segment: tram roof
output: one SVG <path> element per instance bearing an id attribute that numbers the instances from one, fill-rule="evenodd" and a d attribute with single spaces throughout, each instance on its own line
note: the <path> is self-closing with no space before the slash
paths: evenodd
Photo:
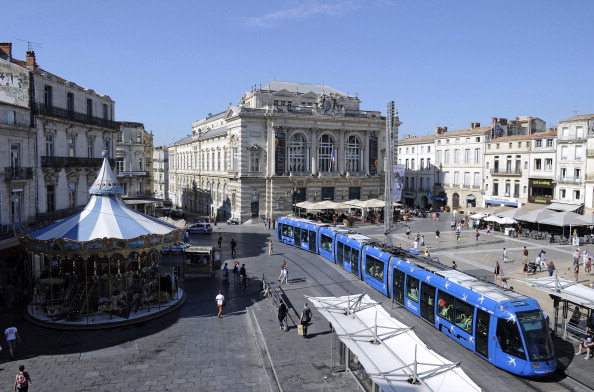
<path id="1" fill-rule="evenodd" d="M 594 309 L 594 289 L 590 288 L 579 283 L 555 276 L 542 278 L 530 279 L 517 278 L 517 280 L 538 289 L 551 295 L 575 304 L 592 309 Z"/>
<path id="2" fill-rule="evenodd" d="M 357 357 L 360 363 L 372 379 L 384 392 L 397 391 L 481 391 L 480 387 L 475 384 L 458 365 L 442 357 L 427 347 L 412 329 L 389 315 L 384 308 L 365 294 L 338 297 L 307 297 L 324 318 L 331 323 L 339 338 Z M 410 383 L 410 377 L 418 379 L 420 383 Z"/>
<path id="3" fill-rule="evenodd" d="M 526 296 L 517 292 L 510 290 L 504 288 L 486 281 L 484 281 L 473 276 L 457 270 L 452 269 L 448 270 L 443 270 L 435 273 L 459 285 L 485 296 L 486 297 L 498 302 L 511 300 L 515 300 L 527 298 Z"/>

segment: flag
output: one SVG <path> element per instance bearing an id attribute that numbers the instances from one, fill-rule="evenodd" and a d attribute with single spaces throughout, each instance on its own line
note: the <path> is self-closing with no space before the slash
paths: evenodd
<path id="1" fill-rule="evenodd" d="M 332 148 L 331 155 L 331 159 L 332 165 L 336 165 L 336 156 L 334 148 Z"/>

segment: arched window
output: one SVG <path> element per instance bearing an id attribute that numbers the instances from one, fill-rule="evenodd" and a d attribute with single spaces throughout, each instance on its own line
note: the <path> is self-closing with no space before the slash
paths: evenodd
<path id="1" fill-rule="evenodd" d="M 362 170 L 361 165 L 361 152 L 360 143 L 359 139 L 355 136 L 350 136 L 348 139 L 346 149 L 346 172 L 358 172 Z"/>
<path id="2" fill-rule="evenodd" d="M 296 134 L 291 137 L 289 143 L 289 172 L 302 172 L 307 171 L 307 153 L 306 140 L 304 135 L 300 134 Z"/>
<path id="3" fill-rule="evenodd" d="M 319 171 L 324 172 L 330 172 L 335 170 L 336 164 L 336 153 L 334 150 L 334 140 L 331 136 L 327 135 L 322 135 L 319 140 L 318 151 L 318 165 Z"/>

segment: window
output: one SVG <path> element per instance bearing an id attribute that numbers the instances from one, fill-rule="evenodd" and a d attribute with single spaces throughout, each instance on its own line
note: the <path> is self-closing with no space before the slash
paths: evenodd
<path id="1" fill-rule="evenodd" d="M 92 99 L 87 99 L 86 102 L 86 112 L 87 116 L 93 116 L 93 104 Z"/>
<path id="2" fill-rule="evenodd" d="M 11 150 L 10 148 L 11 153 L 10 158 L 10 164 L 12 168 L 18 168 L 20 165 L 20 145 L 18 144 L 11 144 Z"/>
<path id="3" fill-rule="evenodd" d="M 578 139 L 582 139 L 584 136 L 584 130 L 582 126 L 577 126 L 576 129 L 576 136 Z"/>
<path id="4" fill-rule="evenodd" d="M 411 165 L 410 169 L 413 170 L 415 170 L 415 159 L 413 159 L 415 158 L 411 159 Z"/>
<path id="5" fill-rule="evenodd" d="M 76 182 L 69 182 L 68 185 L 68 204 L 70 208 L 71 208 L 75 207 L 76 203 Z"/>
<path id="6" fill-rule="evenodd" d="M 454 172 L 454 186 L 458 186 L 460 183 L 459 172 L 455 171 L 457 172 Z"/>
<path id="7" fill-rule="evenodd" d="M 289 143 L 289 172 L 302 172 L 307 170 L 307 157 L 306 140 L 304 135 L 300 134 L 295 134 L 291 136 Z"/>
<path id="8" fill-rule="evenodd" d="M 238 169 L 238 149 L 237 147 L 233 147 L 232 152 L 232 169 L 233 171 L 237 171 Z"/>
<path id="9" fill-rule="evenodd" d="M 406 159 L 405 162 L 405 169 L 407 169 L 408 171 L 409 167 L 409 159 Z"/>
<path id="10" fill-rule="evenodd" d="M 561 188 L 560 191 L 560 198 L 562 199 L 566 199 L 566 189 Z"/>
<path id="11" fill-rule="evenodd" d="M 542 170 L 542 160 L 540 159 L 535 159 L 535 170 Z"/>
<path id="12" fill-rule="evenodd" d="M 365 264 L 366 268 L 366 273 L 372 277 L 380 281 L 383 281 L 385 263 L 374 257 L 366 255 L 366 260 Z"/>
<path id="13" fill-rule="evenodd" d="M 439 150 L 437 152 L 437 162 L 438 166 L 439 164 L 443 163 L 442 156 L 442 152 L 443 151 Z"/>
<path id="14" fill-rule="evenodd" d="M 460 163 L 460 149 L 455 149 L 455 152 L 454 163 Z"/>
<path id="15" fill-rule="evenodd" d="M 450 150 L 445 150 L 444 162 L 445 164 L 449 164 L 450 162 Z"/>
<path id="16" fill-rule="evenodd" d="M 335 170 L 335 164 L 336 160 L 334 148 L 334 140 L 331 136 L 327 135 L 322 135 L 319 140 L 318 153 L 318 167 L 319 171 L 330 172 Z"/>
<path id="17" fill-rule="evenodd" d="M 102 108 L 103 119 L 108 119 L 108 105 L 103 103 Z"/>
<path id="18" fill-rule="evenodd" d="M 561 159 L 563 160 L 567 160 L 568 158 L 568 146 L 562 146 L 561 149 Z"/>
<path id="19" fill-rule="evenodd" d="M 333 252 L 333 248 L 332 243 L 333 243 L 332 238 L 326 235 L 322 234 L 321 237 L 321 248 L 325 251 L 329 252 Z M 292 233 L 292 228 L 291 226 L 283 225 L 283 230 L 288 227 L 291 231 L 291 235 Z M 283 231 L 283 236 L 286 236 L 284 232 Z M 292 238 L 292 234 L 290 237 Z"/>
<path id="20" fill-rule="evenodd" d="M 465 172 L 464 175 L 464 186 L 466 187 L 470 186 L 470 174 L 469 172 Z"/>
<path id="21" fill-rule="evenodd" d="M 221 152 L 219 151 L 217 151 L 217 170 L 220 171 L 221 171 Z M 259 168 L 259 163 L 258 166 Z"/>
<path id="22" fill-rule="evenodd" d="M 261 152 L 259 151 L 252 151 L 250 154 L 250 171 L 253 172 L 259 172 L 260 170 L 260 164 Z"/>
<path id="23" fill-rule="evenodd" d="M 577 168 L 575 168 L 574 171 L 574 177 L 576 180 L 580 180 L 581 178 L 581 169 Z"/>
<path id="24" fill-rule="evenodd" d="M 422 158 L 421 157 L 420 162 L 419 170 L 423 170 L 425 168 L 424 165 L 424 158 Z"/>
<path id="25" fill-rule="evenodd" d="M 88 138 L 87 141 L 88 158 L 93 158 L 94 156 L 94 138 Z"/>
<path id="26" fill-rule="evenodd" d="M 139 131 L 137 132 L 136 133 L 136 143 L 138 144 L 142 144 L 142 133 L 143 132 Z"/>
<path id="27" fill-rule="evenodd" d="M 478 188 L 481 185 L 480 174 L 479 172 L 475 172 L 474 175 L 474 186 Z"/>
<path id="28" fill-rule="evenodd" d="M 411 149 L 411 153 L 414 154 L 415 154 L 415 147 L 412 147 Z"/>
<path id="29" fill-rule="evenodd" d="M 498 182 L 494 182 L 493 185 L 493 194 L 494 196 L 498 196 L 499 192 L 498 191 L 499 186 Z"/>
<path id="30" fill-rule="evenodd" d="M 574 199 L 575 201 L 579 201 L 581 198 L 581 191 L 579 190 L 574 190 Z"/>
<path id="31" fill-rule="evenodd" d="M 54 135 L 52 134 L 47 134 L 45 135 L 46 143 L 46 156 L 54 156 Z"/>
<path id="32" fill-rule="evenodd" d="M 498 318 L 496 336 L 503 352 L 512 356 L 526 360 L 526 356 L 519 330 L 519 325 L 513 318 Z"/>
<path id="33" fill-rule="evenodd" d="M 546 142 L 546 147 L 553 147 L 553 139 L 547 139 Z"/>
<path id="34" fill-rule="evenodd" d="M 542 147 L 542 139 L 536 139 L 535 142 L 535 146 L 538 148 Z"/>
<path id="35" fill-rule="evenodd" d="M 71 157 L 75 157 L 75 137 L 73 136 L 69 136 L 68 139 L 68 156 Z"/>
<path id="36" fill-rule="evenodd" d="M 138 171 L 143 171 L 143 158 L 139 158 L 137 163 Z"/>
<path id="37" fill-rule="evenodd" d="M 52 107 L 53 105 L 53 96 L 52 87 L 47 85 L 44 88 L 44 105 L 47 107 Z"/>
<path id="38" fill-rule="evenodd" d="M 471 156 L 471 151 L 470 149 L 466 149 L 465 152 L 465 163 L 472 163 Z"/>
<path id="39" fill-rule="evenodd" d="M 404 302 L 404 284 L 405 274 L 401 271 L 397 269 L 394 269 L 393 278 L 393 297 L 396 302 L 403 304 Z"/>
<path id="40" fill-rule="evenodd" d="M 350 136 L 348 139 L 346 149 L 346 172 L 357 172 L 361 171 L 361 164 L 360 166 L 361 158 L 361 154 L 360 143 L 358 138 L 354 136 Z"/>
<path id="41" fill-rule="evenodd" d="M 568 140 L 569 136 L 569 128 L 567 127 L 563 127 L 562 130 L 561 135 L 561 139 L 564 140 Z"/>
<path id="42" fill-rule="evenodd" d="M 431 153 L 431 146 L 427 146 L 427 153 Z"/>
<path id="43" fill-rule="evenodd" d="M 480 137 L 476 137 L 476 141 L 478 144 L 481 140 Z"/>
<path id="44" fill-rule="evenodd" d="M 123 142 L 123 131 L 118 131 L 117 133 L 117 137 L 116 141 L 119 142 Z"/>
<path id="45" fill-rule="evenodd" d="M 583 146 L 575 146 L 575 159 L 577 160 L 581 160 L 583 157 Z"/>
<path id="46" fill-rule="evenodd" d="M 46 188 L 46 206 L 47 212 L 51 212 L 55 211 L 56 208 L 55 203 L 55 190 L 54 185 L 47 185 Z"/>
<path id="47" fill-rule="evenodd" d="M 74 94 L 72 93 L 67 93 L 67 99 L 66 103 L 68 114 L 71 115 L 74 111 Z"/>
<path id="48" fill-rule="evenodd" d="M 116 170 L 118 174 L 124 171 L 124 158 L 116 158 Z"/>
<path id="49" fill-rule="evenodd" d="M 427 165 L 426 167 L 428 171 L 431 167 L 431 158 L 427 158 Z"/>
<path id="50" fill-rule="evenodd" d="M 407 297 L 415 302 L 419 302 L 419 279 L 413 277 L 409 275 L 406 278 L 406 295 Z"/>
<path id="51" fill-rule="evenodd" d="M 360 200 L 361 198 L 361 188 L 359 187 L 349 187 L 349 200 Z"/>
<path id="52" fill-rule="evenodd" d="M 567 176 L 567 169 L 565 168 L 561 168 L 560 173 L 562 179 L 565 179 Z"/>

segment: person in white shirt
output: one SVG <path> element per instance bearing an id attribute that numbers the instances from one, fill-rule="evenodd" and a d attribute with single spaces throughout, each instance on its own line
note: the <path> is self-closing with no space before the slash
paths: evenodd
<path id="1" fill-rule="evenodd" d="M 588 250 L 584 250 L 583 255 L 582 253 L 583 267 L 586 268 L 586 264 L 588 259 L 590 256 Z"/>
<path id="2" fill-rule="evenodd" d="M 19 342 L 21 342 L 20 336 L 18 335 L 18 331 L 16 327 L 9 327 L 5 330 L 5 334 L 6 338 L 10 351 L 11 357 L 15 358 L 14 357 L 14 353 L 16 349 L 16 339 L 18 338 Z"/>
<path id="3" fill-rule="evenodd" d="M 221 318 L 225 302 L 225 298 L 223 295 L 221 290 L 220 290 L 218 295 L 215 298 L 218 308 L 218 317 Z"/>

